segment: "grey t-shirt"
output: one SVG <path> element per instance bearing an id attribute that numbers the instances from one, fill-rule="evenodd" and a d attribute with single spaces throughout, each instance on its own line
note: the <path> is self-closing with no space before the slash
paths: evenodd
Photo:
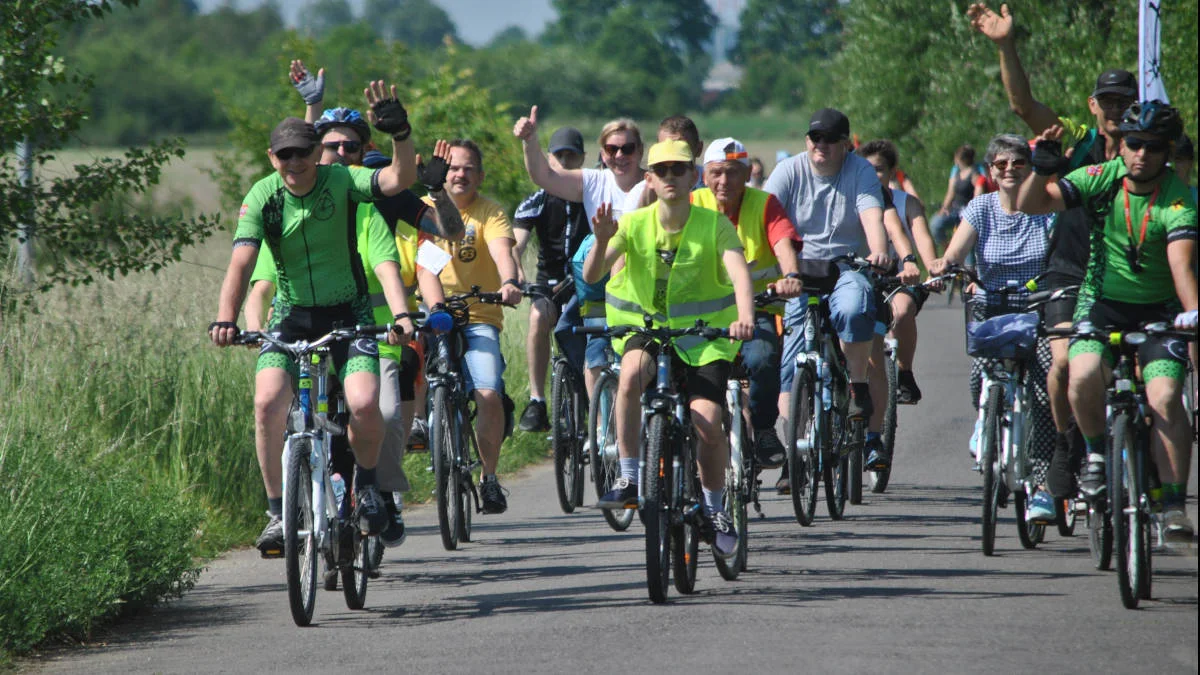
<path id="1" fill-rule="evenodd" d="M 826 177 L 816 175 L 805 152 L 778 165 L 765 183 L 764 190 L 775 195 L 783 205 L 803 241 L 803 259 L 827 260 L 843 255 L 868 254 L 866 235 L 858 215 L 869 208 L 883 208 L 882 190 L 872 165 L 859 155 L 848 154 L 838 174 Z"/>

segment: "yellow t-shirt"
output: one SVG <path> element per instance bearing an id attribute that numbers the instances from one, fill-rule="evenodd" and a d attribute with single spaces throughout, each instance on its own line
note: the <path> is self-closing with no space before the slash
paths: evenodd
<path id="1" fill-rule="evenodd" d="M 491 240 L 501 238 L 514 239 L 512 225 L 500 204 L 480 194 L 468 208 L 459 211 L 465 227 L 464 235 L 461 242 L 450 241 L 424 232 L 420 234 L 422 241 L 428 240 L 451 255 L 451 260 L 439 274 L 445 293 L 449 295 L 469 291 L 472 286 L 479 286 L 482 292 L 497 292 L 502 281 L 488 245 Z M 478 303 L 470 307 L 470 323 L 486 323 L 501 329 L 503 324 L 502 306 Z M 424 197 L 425 202 L 433 206 L 432 199 Z"/>

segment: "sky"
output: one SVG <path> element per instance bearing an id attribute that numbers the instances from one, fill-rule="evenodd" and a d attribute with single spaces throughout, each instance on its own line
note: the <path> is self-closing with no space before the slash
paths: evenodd
<path id="1" fill-rule="evenodd" d="M 549 0 L 432 0 L 438 5 L 445 9 L 458 28 L 459 35 L 466 43 L 476 46 L 484 45 L 497 33 L 511 25 L 519 25 L 531 36 L 541 33 L 547 23 L 554 19 L 556 15 Z M 299 10 L 307 4 L 306 0 L 279 0 L 285 19 L 294 26 Z M 708 0 L 717 9 L 726 8 L 736 19 L 737 0 Z M 196 0 L 201 11 L 211 11 L 229 0 Z M 233 4 L 241 9 L 260 5 L 263 0 L 233 0 Z M 362 0 L 348 0 L 355 10 L 361 10 Z"/>

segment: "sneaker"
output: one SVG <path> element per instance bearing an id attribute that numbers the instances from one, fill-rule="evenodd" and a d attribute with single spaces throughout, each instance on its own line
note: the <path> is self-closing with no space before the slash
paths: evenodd
<path id="1" fill-rule="evenodd" d="M 784 472 L 776 483 L 775 487 L 778 495 L 790 495 L 791 488 L 790 487 L 790 479 L 786 472 Z"/>
<path id="2" fill-rule="evenodd" d="M 978 448 L 982 434 L 983 422 L 982 416 L 976 420 L 974 428 L 969 441 L 969 453 L 975 464 L 976 471 L 979 469 L 978 460 Z"/>
<path id="3" fill-rule="evenodd" d="M 736 554 L 738 543 L 738 535 L 729 516 L 723 510 L 713 513 L 711 518 L 715 534 L 713 544 L 714 551 L 723 558 L 727 558 Z"/>
<path id="4" fill-rule="evenodd" d="M 912 370 L 899 370 L 897 381 L 897 404 L 915 405 L 921 400 L 922 394 L 915 381 Z"/>
<path id="5" fill-rule="evenodd" d="M 757 458 L 760 465 L 765 468 L 777 468 L 783 465 L 786 458 L 786 451 L 775 429 L 773 427 L 755 431 L 756 449 Z"/>
<path id="6" fill-rule="evenodd" d="M 415 416 L 413 421 L 407 441 L 408 449 L 423 449 L 427 444 L 427 422 L 423 417 Z"/>
<path id="7" fill-rule="evenodd" d="M 359 521 L 360 530 L 369 535 L 378 535 L 387 528 L 389 519 L 382 495 L 376 485 L 365 485 L 355 489 L 356 507 L 355 514 Z"/>
<path id="8" fill-rule="evenodd" d="M 1071 469 L 1070 444 L 1069 432 L 1058 432 L 1056 436 L 1056 443 L 1046 475 L 1046 484 L 1049 491 L 1054 497 L 1062 499 L 1071 498 L 1076 494 L 1075 475 Z"/>
<path id="9" fill-rule="evenodd" d="M 489 480 L 485 480 L 481 482 L 480 488 L 482 504 L 482 510 L 484 514 L 499 514 L 504 513 L 507 509 L 507 502 L 504 492 L 496 478 Z"/>
<path id="10" fill-rule="evenodd" d="M 327 591 L 334 591 L 338 590 L 339 571 L 336 569 L 326 569 L 323 574 L 323 588 Z"/>
<path id="11" fill-rule="evenodd" d="M 284 538 L 282 517 L 278 515 L 272 515 L 268 512 L 269 521 L 255 541 L 255 547 L 259 549 L 262 558 L 277 558 L 284 556 Z"/>
<path id="12" fill-rule="evenodd" d="M 520 419 L 519 427 L 522 431 L 531 432 L 536 432 L 549 431 L 551 427 L 547 415 L 546 405 L 544 401 L 537 401 L 531 400 L 526 407 Z"/>
<path id="13" fill-rule="evenodd" d="M 866 441 L 864 448 L 866 454 L 865 469 L 871 471 L 882 471 L 890 468 L 891 456 L 883 446 L 881 438 L 873 438 Z"/>
<path id="14" fill-rule="evenodd" d="M 1086 464 L 1080 476 L 1079 485 L 1080 491 L 1086 496 L 1093 499 L 1103 496 L 1106 491 L 1106 459 L 1104 455 L 1096 453 L 1089 453 L 1086 460 Z"/>
<path id="15" fill-rule="evenodd" d="M 1044 524 L 1054 522 L 1056 518 L 1054 500 L 1048 490 L 1037 490 L 1029 501 L 1026 512 L 1026 519 L 1031 522 L 1040 524 Z"/>
<path id="16" fill-rule="evenodd" d="M 1192 523 L 1181 508 L 1170 508 L 1164 512 L 1161 518 L 1161 522 L 1164 538 L 1168 544 L 1192 544 L 1194 540 L 1194 528 Z"/>
<path id="17" fill-rule="evenodd" d="M 596 508 L 611 509 L 621 509 L 636 508 L 638 504 L 638 486 L 626 477 L 620 477 L 613 484 L 613 488 L 597 501 Z"/>
<path id="18" fill-rule="evenodd" d="M 847 420 L 866 420 L 870 418 L 874 411 L 872 401 L 867 383 L 851 383 L 851 395 L 847 411 Z"/>
<path id="19" fill-rule="evenodd" d="M 384 547 L 389 548 L 394 548 L 403 544 L 406 538 L 405 526 L 401 511 L 396 506 L 393 499 L 385 498 L 384 501 L 386 510 L 388 513 L 389 521 L 387 526 L 380 535 L 380 540 Z"/>

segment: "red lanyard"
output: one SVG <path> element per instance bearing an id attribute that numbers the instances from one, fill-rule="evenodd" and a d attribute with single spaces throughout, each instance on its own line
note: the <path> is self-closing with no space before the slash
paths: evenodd
<path id="1" fill-rule="evenodd" d="M 1139 253 L 1145 239 L 1148 223 L 1150 219 L 1152 208 L 1159 193 L 1161 184 L 1156 186 L 1148 204 L 1142 221 L 1140 236 L 1136 249 Z M 1124 197 L 1124 210 L 1127 229 L 1130 239 L 1130 245 L 1132 246 L 1133 235 L 1129 193 L 1127 187 L 1126 183 L 1123 179 L 1122 186 Z"/>

